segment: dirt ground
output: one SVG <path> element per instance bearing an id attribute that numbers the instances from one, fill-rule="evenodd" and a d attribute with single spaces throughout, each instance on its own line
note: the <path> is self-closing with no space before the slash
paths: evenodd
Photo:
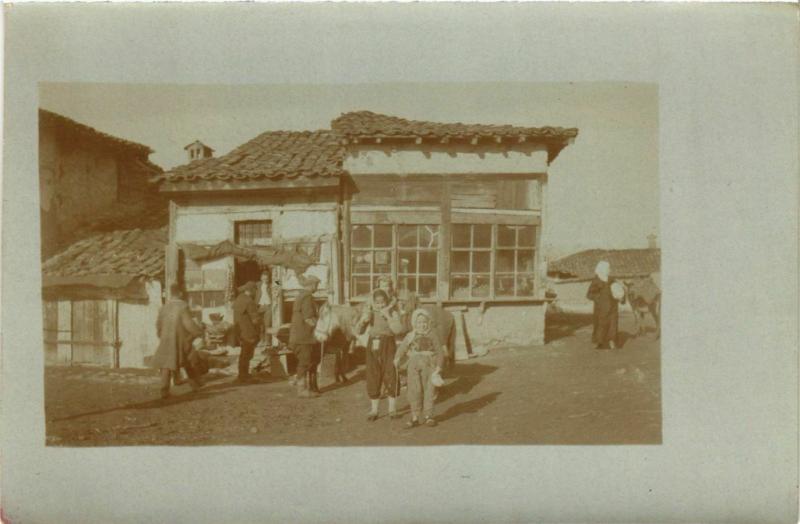
<path id="1" fill-rule="evenodd" d="M 530 444 L 657 444 L 661 442 L 660 348 L 652 333 L 632 338 L 633 318 L 622 314 L 620 325 L 623 347 L 615 351 L 591 350 L 589 318 L 563 315 L 549 317 L 546 346 L 493 348 L 487 355 L 457 363 L 440 390 L 436 406 L 437 427 L 403 428 L 409 417 L 404 389 L 400 403 L 401 421 L 387 418 L 385 400 L 381 404 L 381 418 L 374 422 L 366 422 L 367 400 L 362 370 L 350 374 L 350 384 L 325 386 L 319 399 L 299 399 L 285 380 L 263 376 L 257 384 L 235 385 L 232 377 L 209 380 L 199 392 L 192 394 L 186 384 L 173 389 L 173 398 L 160 401 L 156 370 L 114 370 L 80 367 L 51 367 L 46 369 L 45 394 L 48 445 L 65 446 L 177 445 L 333 445 Z"/>

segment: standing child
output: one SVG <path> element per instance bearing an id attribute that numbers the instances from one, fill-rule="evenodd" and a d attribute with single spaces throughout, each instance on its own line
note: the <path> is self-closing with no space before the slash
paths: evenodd
<path id="1" fill-rule="evenodd" d="M 433 409 L 436 393 L 437 382 L 441 380 L 440 374 L 446 354 L 446 350 L 435 330 L 431 329 L 432 325 L 430 314 L 427 310 L 417 308 L 412 315 L 412 321 L 413 331 L 409 332 L 400 345 L 396 354 L 394 362 L 397 367 L 402 357 L 407 353 L 409 357 L 407 366 L 408 380 L 408 398 L 411 409 L 412 418 L 406 425 L 407 429 L 419 426 L 419 415 L 422 410 L 425 420 L 425 425 L 432 427 L 437 425 L 433 415 Z"/>
<path id="2" fill-rule="evenodd" d="M 394 361 L 396 349 L 395 337 L 403 332 L 397 308 L 389 306 L 389 296 L 384 290 L 378 289 L 372 293 L 371 305 L 367 304 L 355 327 L 355 333 L 360 334 L 369 327 L 366 355 L 366 381 L 367 391 L 371 404 L 367 417 L 368 422 L 378 419 L 378 408 L 383 386 L 387 389 L 388 393 L 389 414 L 392 419 L 398 418 L 396 407 L 396 401 L 399 394 L 399 383 Z"/>

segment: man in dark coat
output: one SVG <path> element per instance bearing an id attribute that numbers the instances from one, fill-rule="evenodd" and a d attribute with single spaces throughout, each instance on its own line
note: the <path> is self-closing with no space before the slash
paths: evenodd
<path id="1" fill-rule="evenodd" d="M 161 370 L 161 398 L 167 398 L 170 394 L 170 378 L 177 378 L 180 368 L 184 368 L 189 379 L 189 383 L 193 390 L 197 390 L 200 386 L 196 375 L 188 360 L 188 356 L 192 348 L 192 340 L 203 335 L 203 330 L 192 318 L 188 305 L 183 299 L 182 291 L 179 284 L 175 283 L 170 286 L 170 298 L 161 308 L 159 312 L 156 327 L 159 339 L 159 345 L 152 361 L 152 366 Z"/>
<path id="2" fill-rule="evenodd" d="M 239 288 L 239 293 L 233 304 L 234 322 L 237 336 L 241 349 L 238 364 L 238 375 L 237 382 L 244 383 L 251 381 L 249 370 L 250 363 L 259 340 L 261 316 L 254 300 L 258 285 L 254 282 L 249 282 Z"/>
<path id="3" fill-rule="evenodd" d="M 605 261 L 600 261 L 597 266 L 594 277 L 587 292 L 587 298 L 594 302 L 593 317 L 593 328 L 592 341 L 596 346 L 597 350 L 616 349 L 616 342 L 618 326 L 618 302 L 611 293 L 611 285 L 615 282 L 610 276 L 610 265 Z"/>
<path id="4" fill-rule="evenodd" d="M 298 396 L 308 398 L 319 396 L 316 391 L 312 391 L 307 382 L 306 374 L 311 370 L 313 362 L 313 347 L 315 343 L 314 332 L 317 320 L 317 309 L 313 299 L 313 293 L 317 288 L 320 281 L 317 277 L 300 275 L 299 280 L 304 288 L 297 297 L 293 305 L 289 339 L 290 346 L 295 353 L 297 360 L 296 376 L 297 380 L 296 384 Z"/>

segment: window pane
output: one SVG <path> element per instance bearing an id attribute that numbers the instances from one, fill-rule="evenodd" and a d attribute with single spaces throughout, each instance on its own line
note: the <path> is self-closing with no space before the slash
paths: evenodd
<path id="1" fill-rule="evenodd" d="M 497 245 L 500 247 L 515 247 L 515 228 L 511 226 L 499 225 L 498 230 Z"/>
<path id="2" fill-rule="evenodd" d="M 371 267 L 372 253 L 367 251 L 355 251 L 355 249 L 352 253 L 352 273 L 370 273 Z"/>
<path id="3" fill-rule="evenodd" d="M 417 269 L 416 256 L 417 252 L 413 251 L 401 250 L 399 253 L 399 264 L 398 273 L 416 273 Z"/>
<path id="4" fill-rule="evenodd" d="M 534 293 L 534 275 L 518 275 L 517 280 L 517 296 L 532 296 Z"/>
<path id="5" fill-rule="evenodd" d="M 374 225 L 374 243 L 375 247 L 393 247 L 392 229 L 392 225 Z"/>
<path id="6" fill-rule="evenodd" d="M 489 282 L 490 280 L 488 276 L 473 276 L 472 297 L 477 297 L 481 298 L 489 296 L 490 286 Z"/>
<path id="7" fill-rule="evenodd" d="M 452 246 L 458 248 L 466 248 L 470 247 L 470 226 L 462 224 L 455 224 L 452 228 Z"/>
<path id="8" fill-rule="evenodd" d="M 481 272 L 488 273 L 490 270 L 490 260 L 491 252 L 473 252 L 473 259 L 472 272 Z"/>
<path id="9" fill-rule="evenodd" d="M 387 250 L 382 251 L 377 251 L 373 252 L 374 262 L 374 267 L 373 271 L 376 273 L 384 273 L 388 274 L 391 273 L 391 252 Z"/>
<path id="10" fill-rule="evenodd" d="M 424 251 L 419 253 L 419 273 L 430 273 L 434 274 L 437 273 L 438 264 L 437 263 L 437 259 L 438 253 L 434 251 Z"/>
<path id="11" fill-rule="evenodd" d="M 352 296 L 361 296 L 368 295 L 371 290 L 370 277 L 366 276 L 354 276 L 352 280 L 352 286 L 353 288 L 351 292 Z"/>
<path id="12" fill-rule="evenodd" d="M 465 273 L 469 271 L 469 260 L 470 252 L 465 251 L 463 252 L 458 251 L 451 253 L 451 271 L 455 273 Z"/>
<path id="13" fill-rule="evenodd" d="M 491 247 L 491 225 L 485 224 L 480 225 L 474 225 L 473 247 L 481 247 L 486 248 Z"/>
<path id="14" fill-rule="evenodd" d="M 534 226 L 522 226 L 519 231 L 518 246 L 525 248 L 526 247 L 535 247 L 535 243 L 536 229 Z"/>
<path id="15" fill-rule="evenodd" d="M 239 245 L 261 245 L 259 246 L 269 245 L 272 237 L 272 221 L 249 221 L 247 222 L 236 222 L 236 231 L 235 237 Z"/>
<path id="16" fill-rule="evenodd" d="M 460 277 L 452 277 L 451 282 L 451 294 L 452 298 L 457 299 L 464 299 L 469 298 L 469 277 L 458 276 Z"/>
<path id="17" fill-rule="evenodd" d="M 419 277 L 419 288 L 418 295 L 424 297 L 428 298 L 437 296 L 437 286 L 435 277 Z"/>
<path id="18" fill-rule="evenodd" d="M 204 270 L 203 275 L 203 289 L 208 290 L 224 290 L 227 288 L 228 280 L 228 274 L 227 270 L 221 269 L 213 269 L 211 270 Z"/>
<path id="19" fill-rule="evenodd" d="M 184 273 L 184 278 L 186 290 L 190 292 L 196 290 L 201 290 L 203 283 L 202 275 L 202 271 L 196 270 L 186 270 Z"/>
<path id="20" fill-rule="evenodd" d="M 416 280 L 415 276 L 405 276 L 401 275 L 398 279 L 398 291 L 404 291 L 415 292 L 417 291 Z"/>
<path id="21" fill-rule="evenodd" d="M 517 253 L 517 272 L 534 272 L 534 252 L 531 250 L 518 250 Z"/>
<path id="22" fill-rule="evenodd" d="M 418 227 L 415 225 L 399 225 L 398 228 L 399 246 L 404 247 L 417 247 L 417 231 Z"/>
<path id="23" fill-rule="evenodd" d="M 370 291 L 375 290 L 379 288 L 379 278 L 383 276 L 388 276 L 391 280 L 394 288 L 395 281 L 392 277 L 391 279 L 391 275 L 387 273 L 383 273 L 385 274 L 377 274 L 373 277 L 372 282 L 372 287 Z"/>
<path id="24" fill-rule="evenodd" d="M 198 307 L 203 307 L 202 298 L 202 291 L 191 291 L 187 293 L 188 303 L 191 308 Z"/>
<path id="25" fill-rule="evenodd" d="M 514 272 L 514 250 L 498 250 L 496 253 L 496 263 L 495 268 L 496 272 Z"/>
<path id="26" fill-rule="evenodd" d="M 225 291 L 204 291 L 203 294 L 204 307 L 219 307 L 225 305 Z"/>
<path id="27" fill-rule="evenodd" d="M 419 246 L 425 248 L 437 248 L 439 244 L 439 227 L 435 225 L 424 225 L 419 227 Z"/>
<path id="28" fill-rule="evenodd" d="M 514 296 L 514 276 L 498 276 L 495 281 L 495 290 L 496 296 Z"/>
<path id="29" fill-rule="evenodd" d="M 371 247 L 371 235 L 372 233 L 371 226 L 357 225 L 353 227 L 351 238 L 351 242 L 353 247 Z"/>

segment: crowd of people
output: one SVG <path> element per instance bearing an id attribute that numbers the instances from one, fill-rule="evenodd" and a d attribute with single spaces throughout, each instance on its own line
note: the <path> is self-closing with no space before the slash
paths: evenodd
<path id="1" fill-rule="evenodd" d="M 365 336 L 365 382 L 370 404 L 366 419 L 371 422 L 378 419 L 380 398 L 388 398 L 388 415 L 391 420 L 399 418 L 397 403 L 400 392 L 400 371 L 407 371 L 407 392 L 412 416 L 405 426 L 411 429 L 420 425 L 436 426 L 433 410 L 437 387 L 443 384 L 441 374 L 447 352 L 446 346 L 436 333 L 430 312 L 415 306 L 415 300 L 407 298 L 400 303 L 390 278 L 382 277 L 361 310 L 353 327 L 354 334 Z M 157 323 L 159 343 L 152 365 L 161 370 L 161 397 L 169 397 L 171 383 L 177 383 L 181 369 L 185 370 L 191 388 L 195 390 L 201 387 L 199 372 L 192 363 L 193 341 L 203 335 L 203 329 L 194 321 L 179 284 L 170 286 L 170 298 L 160 310 Z M 320 352 L 314 348 L 316 341 L 314 333 L 318 318 L 318 309 L 312 296 L 321 282 L 314 275 L 302 275 L 297 278 L 303 288 L 293 302 L 288 345 L 296 360 L 296 373 L 291 380 L 301 398 L 319 397 L 317 374 Z M 272 315 L 268 272 L 263 272 L 260 283 L 249 282 L 240 287 L 233 303 L 234 334 L 240 347 L 236 383 L 251 383 L 250 363 L 260 340 L 269 340 Z"/>

